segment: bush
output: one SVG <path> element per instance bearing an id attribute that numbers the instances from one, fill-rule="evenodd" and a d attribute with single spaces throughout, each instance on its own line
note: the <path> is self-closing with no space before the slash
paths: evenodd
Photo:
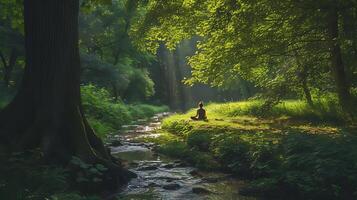
<path id="1" fill-rule="evenodd" d="M 257 111 L 262 102 L 258 101 L 252 102 L 241 102 L 218 104 L 211 104 L 206 107 L 209 122 L 188 120 L 192 110 L 185 114 L 172 116 L 164 120 L 162 128 L 179 139 L 181 148 L 172 146 L 174 152 L 173 156 L 181 156 L 186 160 L 203 169 L 218 169 L 220 166 L 236 175 L 253 180 L 245 192 L 251 195 L 259 195 L 275 199 L 279 198 L 286 199 L 357 199 L 357 152 L 356 148 L 357 142 L 356 129 L 345 121 L 338 106 L 332 102 L 326 101 L 316 102 L 314 108 L 310 108 L 302 101 L 286 101 L 273 107 L 269 112 L 269 116 L 262 117 L 257 115 Z M 215 168 L 208 168 L 213 163 L 217 163 Z"/>
<path id="2" fill-rule="evenodd" d="M 100 137 L 103 137 L 107 134 L 116 130 L 120 129 L 122 125 L 129 124 L 136 119 L 147 118 L 152 116 L 156 113 L 167 111 L 169 109 L 165 106 L 155 106 L 143 104 L 127 105 L 121 102 L 117 102 L 113 100 L 108 92 L 104 89 L 98 88 L 93 85 L 87 85 L 81 87 L 81 91 L 83 102 L 83 107 L 91 125 Z"/>
<path id="3" fill-rule="evenodd" d="M 14 97 L 16 90 L 15 88 L 11 88 L 10 86 L 10 88 L 6 87 L 2 84 L 0 82 L 0 92 L 1 90 L 0 97 L 0 109 L 6 106 L 11 100 Z"/>
<path id="4" fill-rule="evenodd" d="M 309 106 L 305 101 L 293 100 L 287 100 L 280 103 L 267 110 L 265 110 L 263 114 L 261 109 L 264 103 L 265 102 L 257 100 L 251 101 L 235 102 L 220 104 L 212 104 L 207 107 L 207 109 L 224 116 L 237 117 L 235 116 L 249 115 L 249 116 L 274 118 L 281 117 L 288 117 L 292 119 L 299 120 L 303 120 L 316 123 L 320 122 L 327 123 L 342 123 L 345 121 L 345 117 L 340 107 L 336 102 L 338 100 L 331 98 L 333 99 L 321 99 L 315 102 L 313 107 Z"/>
<path id="5" fill-rule="evenodd" d="M 38 200 L 40 199 L 63 200 L 95 200 L 100 198 L 90 197 L 86 197 L 78 194 L 70 188 L 69 173 L 65 168 L 39 164 L 42 158 L 40 152 L 17 152 L 9 155 L 0 154 L 0 172 L 1 176 L 0 183 L 0 199 Z"/>

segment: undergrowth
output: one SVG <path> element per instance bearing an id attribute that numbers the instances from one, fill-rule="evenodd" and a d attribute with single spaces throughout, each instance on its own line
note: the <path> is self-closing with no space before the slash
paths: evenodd
<path id="1" fill-rule="evenodd" d="M 168 106 L 158 106 L 143 104 L 125 104 L 119 101 L 115 101 L 111 98 L 109 93 L 105 89 L 101 89 L 91 85 L 86 86 L 82 86 L 81 90 L 83 105 L 86 115 L 91 125 L 99 136 L 103 138 L 109 133 L 120 129 L 122 125 L 130 124 L 133 120 L 134 121 L 138 119 L 148 118 L 152 116 L 157 113 L 163 112 L 168 110 Z"/>
<path id="2" fill-rule="evenodd" d="M 42 157 L 39 152 L 34 151 L 32 152 L 17 152 L 9 154 L 0 154 L 0 199 L 17 200 L 42 200 L 46 199 L 51 200 L 98 200 L 101 198 L 94 196 L 89 196 L 81 194 L 72 187 L 73 185 L 70 180 L 72 175 L 69 170 L 61 167 L 48 165 L 43 164 Z M 78 173 L 78 179 L 84 176 Z M 81 170 L 85 172 L 90 170 Z"/>
<path id="3" fill-rule="evenodd" d="M 202 169 L 209 170 L 222 170 L 230 172 L 237 176 L 251 180 L 251 184 L 240 192 L 252 195 L 258 195 L 273 199 L 357 199 L 357 145 L 356 128 L 344 120 L 343 116 L 338 108 L 326 101 L 317 104 L 312 108 L 300 101 L 286 101 L 276 106 L 262 117 L 258 111 L 262 102 L 258 101 L 251 102 L 237 102 L 221 104 L 211 104 L 206 107 L 209 122 L 199 121 L 190 121 L 189 117 L 195 114 L 194 110 L 181 114 L 171 116 L 163 121 L 161 137 L 155 138 L 150 140 L 159 144 L 158 151 L 164 154 L 183 159 Z"/>

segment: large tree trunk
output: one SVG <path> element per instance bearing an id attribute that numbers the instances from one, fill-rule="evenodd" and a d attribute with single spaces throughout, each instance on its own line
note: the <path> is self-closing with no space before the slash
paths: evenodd
<path id="1" fill-rule="evenodd" d="M 339 17 L 337 8 L 331 8 L 328 19 L 328 32 L 330 43 L 331 43 L 330 48 L 330 54 L 331 70 L 333 74 L 336 84 L 337 92 L 340 103 L 344 111 L 349 112 L 351 107 L 351 102 L 350 85 L 347 79 L 340 46 L 338 39 L 339 39 L 339 34 L 338 19 Z"/>
<path id="2" fill-rule="evenodd" d="M 124 183 L 127 178 L 119 163 L 115 164 L 102 142 L 94 133 L 87 121 L 81 108 L 80 89 L 80 64 L 78 44 L 78 1 L 60 0 L 25 0 L 24 4 L 25 32 L 26 66 L 22 86 L 14 99 L 0 114 L 0 142 L 8 145 L 14 150 L 21 150 L 41 147 L 46 159 L 51 162 L 65 164 L 70 160 L 72 156 L 76 156 L 89 163 L 103 163 L 115 177 L 116 183 Z"/>

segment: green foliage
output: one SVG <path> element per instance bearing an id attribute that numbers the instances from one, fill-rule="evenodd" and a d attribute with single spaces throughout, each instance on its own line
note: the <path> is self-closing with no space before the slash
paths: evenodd
<path id="1" fill-rule="evenodd" d="M 213 104 L 209 106 L 212 111 L 221 115 L 226 115 L 232 117 L 244 115 L 272 118 L 287 117 L 291 119 L 300 120 L 304 120 L 309 122 L 324 123 L 343 123 L 345 120 L 344 114 L 338 104 L 336 98 L 329 97 L 316 102 L 312 108 L 309 104 L 303 101 L 289 100 L 283 101 L 279 104 L 275 105 L 267 110 L 263 109 L 264 102 L 260 100 L 237 102 L 221 104 Z"/>
<path id="2" fill-rule="evenodd" d="M 72 160 L 69 162 L 73 165 L 78 168 L 77 174 L 76 181 L 78 184 L 86 184 L 102 182 L 103 173 L 108 170 L 107 169 L 107 168 L 100 164 L 90 164 L 83 162 L 80 158 L 76 157 L 72 157 Z"/>
<path id="3" fill-rule="evenodd" d="M 173 141 L 165 143 L 158 148 L 158 152 L 159 152 L 168 156 L 169 156 L 181 159 L 191 163 L 195 166 L 201 169 L 206 170 L 211 170 L 218 169 L 220 166 L 214 159 L 212 155 L 208 153 L 199 151 L 191 148 L 185 143 L 181 141 Z"/>
<path id="4" fill-rule="evenodd" d="M 146 52 L 140 51 L 132 45 L 132 41 L 128 34 L 131 22 L 131 18 L 135 15 L 136 1 L 129 1 L 123 0 L 113 1 L 111 5 L 99 4 L 92 0 L 84 2 L 86 12 L 80 13 L 80 44 L 83 72 L 82 81 L 86 84 L 94 84 L 100 87 L 104 87 L 109 91 L 111 96 L 129 102 L 142 102 L 146 100 L 154 94 L 154 84 L 149 75 L 147 68 L 153 65 L 154 56 Z"/>
<path id="5" fill-rule="evenodd" d="M 320 106 L 310 108 L 304 102 L 296 101 L 286 101 L 274 107 L 270 112 L 274 117 L 255 117 L 257 108 L 261 105 L 262 101 L 253 101 L 251 102 L 236 102 L 221 104 L 211 104 L 206 107 L 209 122 L 190 121 L 188 117 L 194 113 L 194 109 L 185 114 L 172 116 L 164 120 L 163 125 L 164 132 L 161 137 L 153 140 L 160 145 L 158 150 L 162 153 L 180 158 L 192 163 L 196 166 L 208 170 L 224 168 L 239 176 L 253 180 L 245 192 L 251 195 L 260 195 L 274 199 L 278 198 L 301 199 L 356 199 L 357 190 L 356 158 L 357 152 L 355 148 L 357 143 L 356 130 L 348 125 L 344 126 L 338 126 L 329 119 L 342 120 L 337 116 L 340 111 L 329 108 L 330 104 L 322 101 Z"/>
<path id="6" fill-rule="evenodd" d="M 86 197 L 78 194 L 70 189 L 69 171 L 63 168 L 39 164 L 41 162 L 41 155 L 37 151 L 33 152 L 18 152 L 10 154 L 0 153 L 0 160 L 1 163 L 0 170 L 1 177 L 0 182 L 0 199 L 29 200 L 47 199 L 56 200 L 58 199 L 63 200 L 94 200 L 99 198 L 91 197 Z"/>
<path id="7" fill-rule="evenodd" d="M 187 145 L 191 147 L 194 147 L 201 151 L 208 151 L 209 149 L 212 138 L 211 134 L 209 134 L 210 131 L 205 130 L 207 129 L 203 129 L 201 130 L 195 130 L 194 133 L 189 133 L 187 137 Z"/>
<path id="8" fill-rule="evenodd" d="M 150 117 L 157 113 L 167 111 L 168 108 L 165 106 L 155 106 L 143 104 L 131 105 L 127 105 L 119 101 L 115 101 L 108 92 L 108 91 L 103 88 L 98 88 L 93 85 L 87 85 L 81 87 L 81 91 L 83 103 L 83 107 L 90 123 L 98 135 L 103 138 L 104 136 L 121 128 L 122 125 L 129 124 L 136 119 L 141 119 Z"/>
<path id="9" fill-rule="evenodd" d="M 1 84 L 0 85 L 0 92 L 1 90 L 0 97 L 0 109 L 6 106 L 10 101 L 13 97 L 14 96 L 14 92 L 13 89 L 9 88 L 6 87 Z"/>
<path id="10" fill-rule="evenodd" d="M 22 4 L 23 2 L 19 0 L 1 0 L 0 3 L 0 22 L 5 22 L 9 24 L 11 28 L 23 32 L 24 28 L 23 17 L 23 8 Z M 0 28 L 3 28 L 1 27 L 2 23 L 0 23 Z"/>
<path id="11" fill-rule="evenodd" d="M 188 58 L 193 75 L 184 81 L 188 84 L 203 83 L 219 87 L 228 87 L 240 79 L 253 83 L 265 96 L 273 101 L 278 101 L 284 98 L 305 98 L 309 101 L 311 91 L 322 93 L 330 92 L 339 94 L 340 103 L 343 107 L 342 87 L 346 87 L 347 94 L 350 89 L 349 80 L 356 88 L 356 58 L 355 49 L 357 43 L 356 32 L 357 22 L 355 13 L 357 8 L 356 2 L 340 0 L 334 1 L 311 1 L 279 0 L 274 2 L 267 0 L 254 1 L 244 0 L 233 1 L 229 0 L 210 0 L 206 1 L 198 0 L 179 0 L 164 2 L 157 0 L 153 0 L 141 8 L 142 12 L 132 27 L 132 34 L 138 46 L 155 52 L 163 42 L 170 49 L 176 48 L 182 41 L 198 36 L 197 49 L 194 55 Z M 331 47 L 335 43 L 343 55 L 338 57 L 345 63 L 334 64 L 335 55 Z M 336 36 L 331 36 L 331 18 L 335 10 L 337 14 Z M 334 72 L 336 67 L 347 70 L 338 76 Z"/>
<path id="12" fill-rule="evenodd" d="M 62 194 L 57 194 L 53 195 L 48 199 L 53 200 L 100 200 L 100 198 L 98 197 L 91 197 L 81 196 L 80 194 L 74 193 L 60 193 Z"/>

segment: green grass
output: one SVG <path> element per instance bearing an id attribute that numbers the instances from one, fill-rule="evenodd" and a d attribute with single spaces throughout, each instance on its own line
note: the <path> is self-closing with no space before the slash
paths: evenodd
<path id="1" fill-rule="evenodd" d="M 133 121 L 139 119 L 143 119 L 148 118 L 152 116 L 157 113 L 163 112 L 168 110 L 168 106 L 158 106 L 143 104 L 125 104 L 119 101 L 113 101 L 109 94 L 106 90 L 98 88 L 92 85 L 82 86 L 81 88 L 83 105 L 86 115 L 88 118 L 89 122 L 99 136 L 103 138 L 108 134 L 117 130 L 121 128 L 122 125 L 129 124 Z"/>
<path id="2" fill-rule="evenodd" d="M 99 88 L 92 85 L 81 86 L 82 101 L 86 116 L 90 124 L 95 131 L 98 136 L 104 139 L 106 135 L 117 130 L 121 128 L 122 125 L 130 124 L 133 120 L 149 118 L 158 113 L 168 111 L 168 106 L 159 106 L 144 104 L 126 104 L 122 102 L 118 101 L 114 101 L 108 92 L 104 89 Z M 8 104 L 15 93 L 15 89 L 9 88 L 0 87 L 0 91 L 4 91 L 0 95 L 0 109 L 4 107 Z"/>
<path id="3" fill-rule="evenodd" d="M 313 109 L 301 101 L 286 101 L 276 106 L 262 115 L 259 110 L 263 102 L 257 101 L 218 104 L 212 103 L 206 107 L 209 122 L 188 120 L 190 116 L 195 114 L 195 109 L 191 110 L 186 113 L 174 115 L 165 119 L 162 126 L 163 136 L 150 140 L 159 144 L 158 152 L 183 159 L 202 169 L 209 170 L 225 170 L 243 178 L 254 180 L 247 189 L 249 193 L 273 198 L 298 199 L 353 199 L 357 197 L 357 145 L 356 128 L 344 120 L 340 110 L 333 104 L 326 101 L 317 103 Z"/>

